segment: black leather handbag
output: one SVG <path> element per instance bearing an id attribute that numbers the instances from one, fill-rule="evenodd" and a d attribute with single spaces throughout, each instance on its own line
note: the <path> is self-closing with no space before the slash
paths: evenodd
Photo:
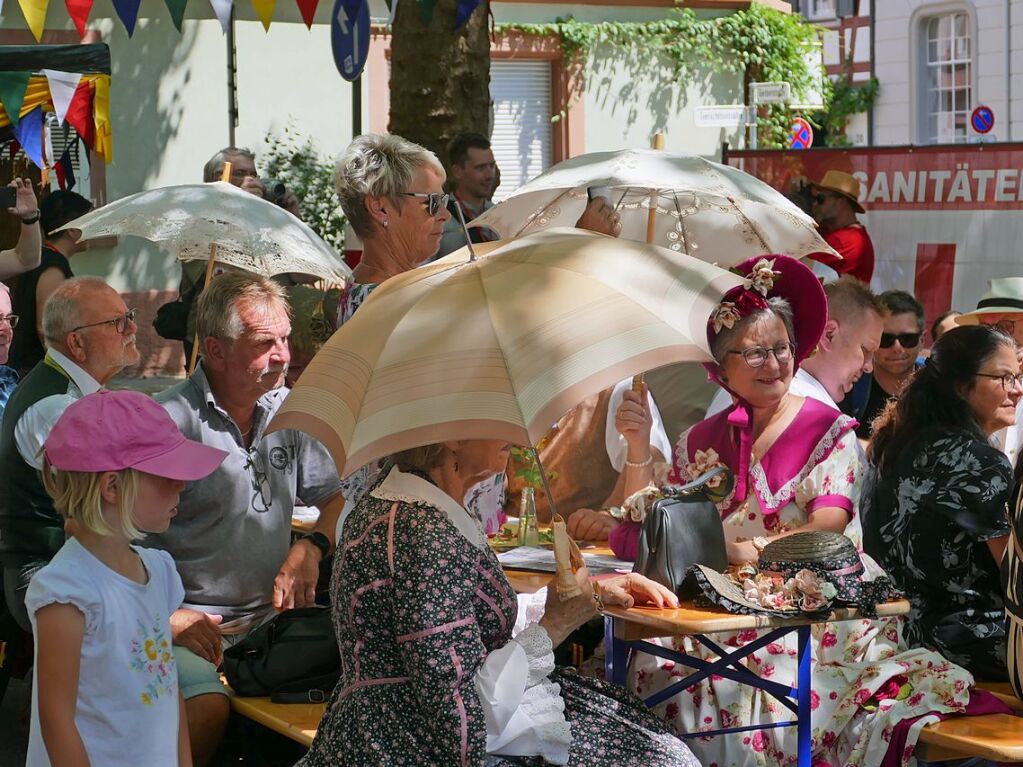
<path id="1" fill-rule="evenodd" d="M 719 466 L 707 472 L 688 485 L 664 487 L 665 497 L 655 503 L 643 522 L 634 571 L 662 584 L 681 596 L 681 588 L 690 567 L 701 564 L 722 572 L 728 564 L 722 521 L 715 503 L 727 497 L 734 485 L 734 476 L 729 469 Z"/>
<path id="2" fill-rule="evenodd" d="M 323 702 L 328 698 L 340 675 L 341 660 L 332 624 L 330 609 L 325 607 L 308 607 L 286 611 L 254 630 L 245 638 L 224 652 L 224 672 L 232 689 L 240 696 L 271 696 L 274 702 Z"/>

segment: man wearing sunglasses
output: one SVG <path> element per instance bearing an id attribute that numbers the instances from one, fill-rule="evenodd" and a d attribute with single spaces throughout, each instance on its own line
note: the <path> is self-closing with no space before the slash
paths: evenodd
<path id="1" fill-rule="evenodd" d="M 25 631 L 31 627 L 24 606 L 25 592 L 32 575 L 54 555 L 64 542 L 64 526 L 38 476 L 41 468 L 40 449 L 56 421 L 73 401 L 100 389 L 123 369 L 140 361 L 135 342 L 135 310 L 127 307 L 119 294 L 98 277 L 80 277 L 62 282 L 51 294 L 43 311 L 42 326 L 47 346 L 45 356 L 14 389 L 0 419 L 0 476 L 4 480 L 0 497 L 0 562 L 3 566 L 4 595 L 10 612 Z M 8 333 L 12 315 L 0 290 L 0 340 Z"/>
<path id="2" fill-rule="evenodd" d="M 849 274 L 868 284 L 872 277 L 875 256 L 872 242 L 866 229 L 857 219 L 857 214 L 866 212 L 859 201 L 860 183 L 853 175 L 835 170 L 828 170 L 820 181 L 811 185 L 811 213 L 819 225 L 823 238 L 843 258 L 839 259 L 823 254 L 815 254 L 813 258 L 833 269 L 839 274 Z"/>
<path id="3" fill-rule="evenodd" d="M 878 299 L 884 308 L 883 325 L 879 347 L 875 355 L 872 375 L 863 376 L 843 405 L 843 411 L 857 418 L 860 424 L 856 435 L 862 439 L 868 439 L 871 434 L 873 421 L 882 411 L 890 399 L 898 396 L 915 371 L 924 362 L 920 356 L 924 327 L 924 308 L 910 293 L 899 290 L 891 290 L 881 294 Z"/>
<path id="4" fill-rule="evenodd" d="M 988 292 L 979 300 L 976 310 L 960 315 L 955 319 L 958 325 L 984 324 L 996 327 L 1015 339 L 1017 346 L 1017 354 L 1023 362 L 1023 278 L 1016 277 L 990 279 Z M 1020 446 L 1023 445 L 1023 402 L 1017 408 L 1017 417 L 1015 426 L 1004 428 L 992 435 L 993 442 L 1005 452 L 1011 464 L 1015 466 Z"/>

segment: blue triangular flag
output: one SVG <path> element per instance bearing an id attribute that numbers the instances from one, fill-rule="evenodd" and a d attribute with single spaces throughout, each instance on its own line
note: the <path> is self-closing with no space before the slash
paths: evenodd
<path id="1" fill-rule="evenodd" d="M 479 4 L 481 0 L 458 0 L 454 30 L 458 31 L 467 21 Z"/>
<path id="2" fill-rule="evenodd" d="M 113 4 L 116 12 L 126 29 L 128 36 L 132 38 L 137 22 L 141 0 L 113 0 Z"/>
<path id="3" fill-rule="evenodd" d="M 12 126 L 12 130 L 23 150 L 30 160 L 39 167 L 43 168 L 43 109 L 39 107 L 23 116 L 17 125 Z"/>

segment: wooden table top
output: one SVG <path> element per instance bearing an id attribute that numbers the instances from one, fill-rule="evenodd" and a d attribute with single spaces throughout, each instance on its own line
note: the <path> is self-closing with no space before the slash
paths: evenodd
<path id="1" fill-rule="evenodd" d="M 654 637 L 688 634 L 706 634 L 747 629 L 778 628 L 857 619 L 862 617 L 857 608 L 838 608 L 825 618 L 813 618 L 806 616 L 794 616 L 790 618 L 778 618 L 767 615 L 747 615 L 730 613 L 722 608 L 696 606 L 692 604 L 684 604 L 676 609 L 637 606 L 629 609 L 612 606 L 606 608 L 605 614 L 620 619 L 616 624 L 616 637 L 626 640 L 636 640 Z M 880 618 L 907 614 L 911 605 L 905 600 L 896 600 L 879 605 L 877 611 Z"/>
<path id="2" fill-rule="evenodd" d="M 548 584 L 555 574 L 504 568 L 504 573 L 516 592 L 521 594 L 534 593 Z M 597 542 L 579 542 L 580 546 L 588 546 L 582 549 L 582 554 L 593 554 L 611 557 L 615 556 L 604 540 Z"/>
<path id="3" fill-rule="evenodd" d="M 230 696 L 232 709 L 241 715 L 258 723 L 307 747 L 311 746 L 326 707 L 326 703 L 279 704 L 271 702 L 269 697 L 242 697 L 232 694 Z"/>

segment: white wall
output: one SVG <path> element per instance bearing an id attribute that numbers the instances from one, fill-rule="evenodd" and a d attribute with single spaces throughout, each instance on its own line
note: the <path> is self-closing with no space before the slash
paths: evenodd
<path id="1" fill-rule="evenodd" d="M 973 20 L 973 106 L 984 104 L 994 109 L 996 120 L 993 134 L 1000 141 L 1023 140 L 1023 0 L 885 0 L 875 3 L 875 71 L 881 85 L 875 108 L 875 142 L 880 145 L 920 143 L 915 113 L 918 107 L 918 72 L 920 21 L 930 16 L 959 9 L 966 11 Z M 1011 95 L 1007 86 L 1006 69 L 1006 8 L 1011 11 Z"/>

